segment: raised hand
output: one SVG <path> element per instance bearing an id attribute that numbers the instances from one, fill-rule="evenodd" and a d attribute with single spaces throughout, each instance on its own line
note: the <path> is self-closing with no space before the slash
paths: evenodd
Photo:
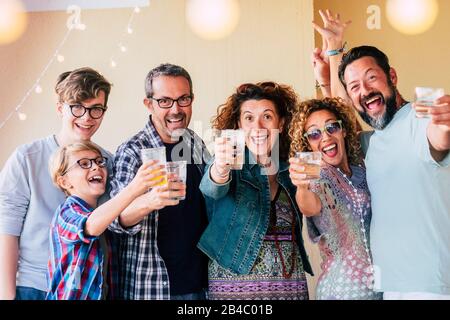
<path id="1" fill-rule="evenodd" d="M 138 195 L 142 194 L 146 192 L 150 189 L 162 183 L 165 179 L 166 174 L 164 165 L 159 164 L 159 161 L 155 160 L 150 160 L 142 165 L 139 169 L 134 178 L 129 185 L 132 190 Z"/>
<path id="2" fill-rule="evenodd" d="M 327 47 L 328 47 L 326 39 L 322 37 L 322 49 L 315 48 L 312 54 L 311 59 L 316 80 L 321 87 L 322 88 L 326 88 L 330 83 L 330 68 L 328 56 L 326 54 Z"/>
<path id="3" fill-rule="evenodd" d="M 446 130 L 450 132 L 450 95 L 445 95 L 440 98 L 436 100 L 435 105 L 434 107 L 430 108 L 430 114 L 432 123 L 441 127 L 441 129 Z"/>
<path id="4" fill-rule="evenodd" d="M 289 160 L 290 166 L 289 168 L 290 176 L 292 183 L 298 188 L 303 190 L 307 190 L 311 181 L 310 179 L 307 179 L 307 174 L 306 176 L 305 169 L 306 169 L 299 158 L 290 158 Z"/>
<path id="5" fill-rule="evenodd" d="M 234 161 L 236 156 L 236 147 L 225 137 L 219 137 L 214 140 L 215 159 L 214 163 L 211 169 L 212 171 L 212 177 L 220 178 L 215 180 L 222 180 L 227 179 L 231 169 L 231 165 Z"/>
<path id="6" fill-rule="evenodd" d="M 327 50 L 335 50 L 341 48 L 343 44 L 344 38 L 344 32 L 347 27 L 351 24 L 350 20 L 346 22 L 341 21 L 340 14 L 335 15 L 329 10 L 323 11 L 319 9 L 319 13 L 322 19 L 323 23 L 323 27 L 322 27 L 313 21 L 313 26 L 316 31 L 318 31 L 325 40 L 327 44 Z"/>

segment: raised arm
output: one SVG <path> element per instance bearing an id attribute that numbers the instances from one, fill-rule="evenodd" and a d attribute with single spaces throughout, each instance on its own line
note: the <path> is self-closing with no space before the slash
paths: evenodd
<path id="1" fill-rule="evenodd" d="M 443 160 L 448 156 L 450 148 L 450 95 L 444 95 L 435 102 L 435 106 L 431 108 L 431 121 L 427 129 L 427 135 L 430 146 L 431 154 L 435 160 L 439 162 Z"/>
<path id="2" fill-rule="evenodd" d="M 321 203 L 319 198 L 316 194 L 309 190 L 310 181 L 305 178 L 306 176 L 304 173 L 304 167 L 300 164 L 300 160 L 296 158 L 289 158 L 290 165 L 290 169 L 289 167 L 291 182 L 297 187 L 296 198 L 297 204 L 299 208 L 303 215 L 307 217 L 314 216 L 320 214 L 322 208 Z"/>
<path id="3" fill-rule="evenodd" d="M 323 26 L 318 25 L 317 23 L 313 22 L 314 29 L 319 32 L 327 45 L 326 54 L 329 60 L 330 83 L 331 97 L 340 97 L 350 104 L 351 102 L 344 87 L 339 80 L 338 69 L 343 57 L 344 37 L 344 31 L 352 21 L 342 22 L 339 14 L 334 15 L 328 10 L 324 11 L 318 10 L 323 22 Z"/>
<path id="4" fill-rule="evenodd" d="M 94 210 L 87 220 L 85 227 L 85 232 L 89 235 L 98 236 L 103 233 L 106 229 L 135 199 L 146 192 L 150 188 L 152 188 L 162 181 L 156 180 L 162 168 L 161 165 L 156 164 L 156 161 L 150 161 L 141 166 L 133 180 L 122 190 L 115 196 Z"/>
<path id="5" fill-rule="evenodd" d="M 322 49 L 316 48 L 314 50 L 311 59 L 315 77 L 317 83 L 315 88 L 321 90 L 322 97 L 331 97 L 330 71 L 329 58 L 325 55 L 328 46 L 326 42 L 326 39 L 322 37 Z"/>

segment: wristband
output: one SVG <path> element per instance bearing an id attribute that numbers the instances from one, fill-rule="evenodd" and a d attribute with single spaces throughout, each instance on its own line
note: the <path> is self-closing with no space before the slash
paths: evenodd
<path id="1" fill-rule="evenodd" d="M 322 84 L 316 83 L 315 88 L 318 89 L 328 87 L 331 85 L 329 84 Z"/>
<path id="2" fill-rule="evenodd" d="M 341 49 L 330 50 L 326 51 L 326 55 L 329 56 L 333 56 L 343 53 L 347 44 L 347 42 L 345 42 Z"/>

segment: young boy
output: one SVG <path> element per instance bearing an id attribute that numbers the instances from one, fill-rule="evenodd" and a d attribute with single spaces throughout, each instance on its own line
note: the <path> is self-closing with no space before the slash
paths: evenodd
<path id="1" fill-rule="evenodd" d="M 64 193 L 54 186 L 47 169 L 50 156 L 59 147 L 78 141 L 89 141 L 101 124 L 106 111 L 111 85 L 101 74 L 90 68 L 81 68 L 61 74 L 58 79 L 55 90 L 58 96 L 57 112 L 61 119 L 62 123 L 60 132 L 18 147 L 5 164 L 0 174 L 0 255 L 1 259 L 0 268 L 0 299 L 23 299 L 32 300 L 45 298 L 47 284 L 45 275 L 47 268 L 49 240 L 48 235 L 50 224 L 54 211 L 65 199 Z M 111 156 L 106 151 L 102 151 L 104 156 Z"/>
<path id="2" fill-rule="evenodd" d="M 107 169 L 106 165 L 107 160 L 96 146 L 89 142 L 80 142 L 60 148 L 50 160 L 50 174 L 54 183 L 67 195 L 65 202 L 58 207 L 52 221 L 50 229 L 50 258 L 48 264 L 48 285 L 47 300 L 96 300 L 105 299 L 108 293 L 108 289 L 112 288 L 111 274 L 107 274 L 107 270 L 111 270 L 111 251 L 109 247 L 107 238 L 102 235 L 112 221 L 137 198 L 161 182 L 164 178 L 157 179 L 166 173 L 160 171 L 165 166 L 156 164 L 156 161 L 149 161 L 141 166 L 132 182 L 112 199 L 97 207 L 98 198 L 106 192 Z"/>

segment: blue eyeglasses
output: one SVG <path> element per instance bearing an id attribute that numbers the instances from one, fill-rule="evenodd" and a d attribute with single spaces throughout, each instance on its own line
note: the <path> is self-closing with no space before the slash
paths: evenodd
<path id="1" fill-rule="evenodd" d="M 305 133 L 304 134 L 304 138 L 305 137 L 310 141 L 317 141 L 321 139 L 322 137 L 323 132 L 326 131 L 328 135 L 333 135 L 342 130 L 342 120 L 339 120 L 325 124 L 324 128 L 321 129 L 317 128 L 311 130 Z"/>

